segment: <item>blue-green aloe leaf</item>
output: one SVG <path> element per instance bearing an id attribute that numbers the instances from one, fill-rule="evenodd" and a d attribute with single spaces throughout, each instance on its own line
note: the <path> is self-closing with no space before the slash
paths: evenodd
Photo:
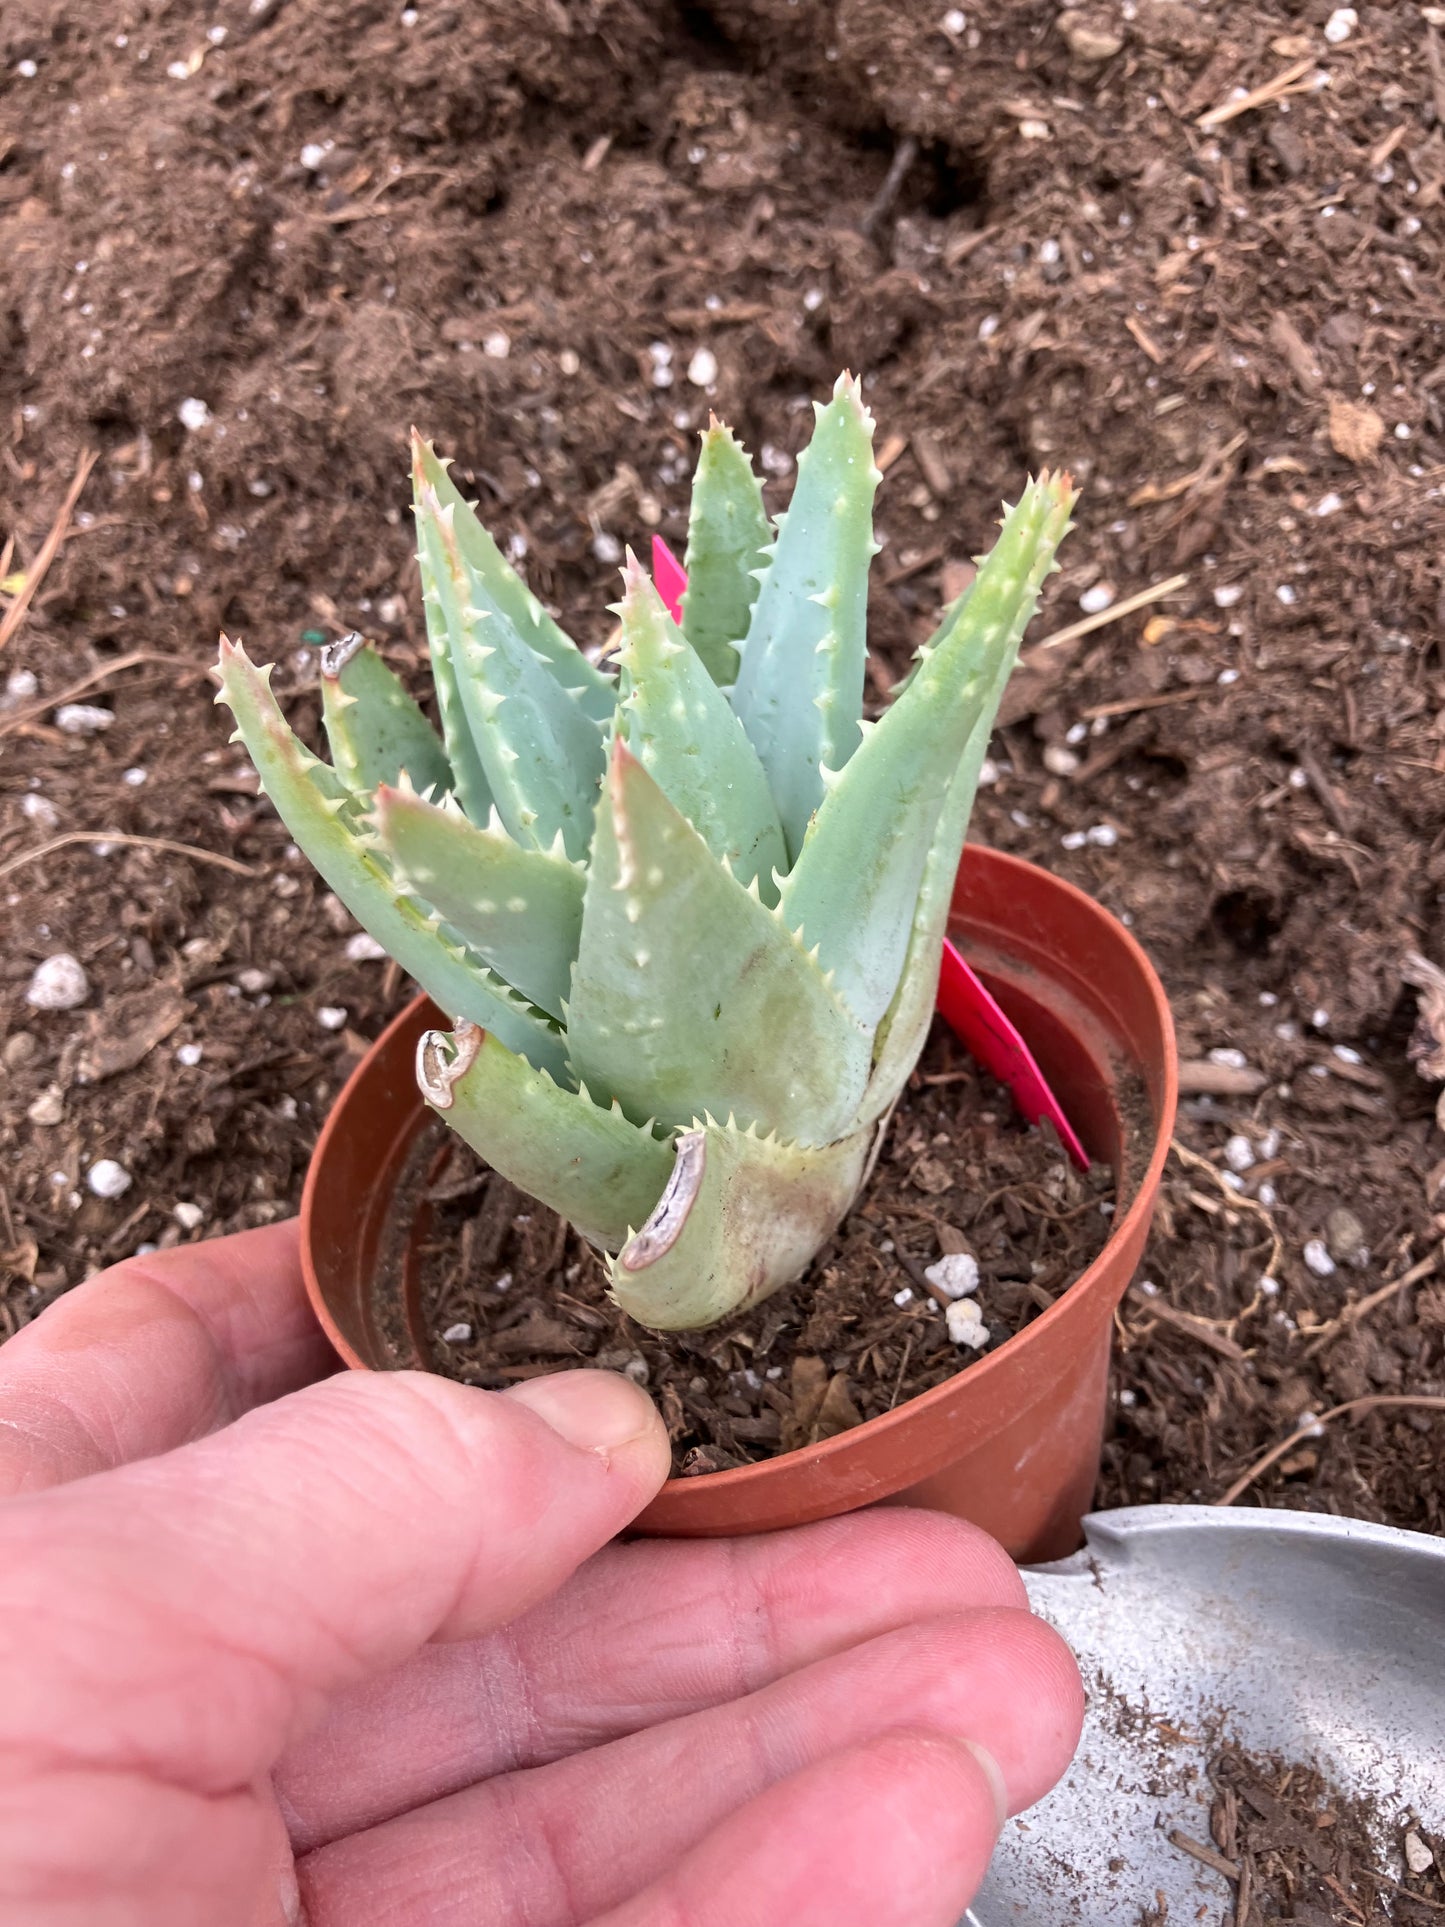
<path id="1" fill-rule="evenodd" d="M 881 476 L 872 455 L 873 420 L 862 403 L 860 383 L 843 375 L 829 404 L 819 407 L 812 443 L 799 455 L 797 481 L 754 604 L 732 699 L 767 773 L 791 855 L 795 857 L 824 791 L 823 767 L 842 768 L 858 743 L 865 669 L 867 580 L 873 554 L 872 505 Z"/>
<path id="2" fill-rule="evenodd" d="M 417 791 L 440 796 L 452 790 L 452 772 L 442 742 L 404 686 L 371 645 L 355 632 L 323 647 L 320 654 L 323 719 L 335 769 L 347 787 L 359 796 L 369 795 L 382 784 L 395 784 L 404 770 Z"/>
<path id="3" fill-rule="evenodd" d="M 773 912 L 729 873 L 623 743 L 616 744 L 600 804 L 584 902 L 582 932 L 566 1017 L 569 1055 L 576 1077 L 607 1101 L 615 1098 L 636 1122 L 653 1117 L 671 1129 L 706 1111 L 745 1124 L 764 1121 L 793 1140 L 823 1143 L 849 1128 L 867 1081 L 872 1039 Z"/>
<path id="4" fill-rule="evenodd" d="M 921 883 L 899 986 L 875 1040 L 875 1069 L 860 1113 L 866 1122 L 882 1116 L 892 1104 L 916 1062 L 928 1034 L 936 1000 L 942 945 L 971 813 L 996 714 L 1015 658 L 1012 652 L 1000 663 L 977 726 L 970 736 L 937 825 Z M 967 615 L 962 600 L 947 612 L 933 643 Z M 1059 486 L 1068 491 L 1068 477 Z"/>
<path id="5" fill-rule="evenodd" d="M 496 1036 L 468 1024 L 449 1034 L 432 1030 L 422 1035 L 417 1056 L 417 1082 L 424 1098 L 497 1172 L 566 1218 L 591 1241 L 614 1251 L 652 1210 L 670 1175 L 674 1159 L 669 1145 L 629 1122 L 618 1109 L 602 1109 L 583 1092 L 570 1092 L 505 1048 Z"/>
<path id="6" fill-rule="evenodd" d="M 438 592 L 438 605 L 462 706 L 495 804 L 510 834 L 529 847 L 549 849 L 560 832 L 568 856 L 580 861 L 586 855 L 605 753 L 602 731 L 518 633 L 505 611 L 485 605 L 483 590 L 462 551 L 456 530 L 456 504 L 442 505 L 428 482 L 422 485 L 417 517 L 422 551 Z"/>
<path id="7" fill-rule="evenodd" d="M 351 913 L 444 1010 L 490 1028 L 511 1049 L 560 1078 L 568 1077 L 561 1036 L 442 928 L 436 915 L 401 892 L 372 848 L 345 820 L 354 800 L 334 770 L 310 754 L 290 728 L 269 688 L 270 668 L 253 665 L 241 647 L 222 638 L 219 666 L 222 685 L 217 700 L 227 702 L 263 787 L 299 847 Z"/>
<path id="8" fill-rule="evenodd" d="M 473 583 L 473 602 L 507 620 L 518 637 L 545 662 L 558 682 L 574 694 L 584 710 L 599 725 L 610 721 L 616 694 L 611 678 L 588 660 L 508 562 L 470 504 L 452 482 L 446 462 L 413 429 L 412 442 L 414 488 L 418 502 L 423 488 L 430 488 L 441 508 L 451 508 L 456 539 Z"/>
<path id="9" fill-rule="evenodd" d="M 707 1119 L 678 1135 L 672 1172 L 652 1214 L 608 1265 L 612 1294 L 621 1308 L 651 1328 L 665 1330 L 705 1327 L 754 1304 L 799 1275 L 836 1227 L 857 1195 L 874 1133 L 866 1129 L 829 1144 L 808 1148 Z"/>
<path id="10" fill-rule="evenodd" d="M 728 686 L 735 681 L 739 659 L 737 644 L 747 634 L 751 612 L 758 593 L 758 571 L 774 535 L 762 502 L 762 485 L 742 447 L 729 428 L 712 418 L 703 436 L 691 497 L 685 564 L 688 583 L 682 602 L 682 629 L 717 684 Z"/>
<path id="11" fill-rule="evenodd" d="M 977 761 L 964 784 L 959 764 L 981 731 L 985 741 L 1020 643 L 1069 522 L 1075 496 L 1068 479 L 1044 475 L 1027 487 L 1017 507 L 1007 511 L 999 541 L 981 562 L 975 582 L 921 652 L 914 673 L 841 771 L 827 773 L 827 793 L 780 895 L 782 916 L 819 955 L 851 1009 L 869 1026 L 879 1023 L 898 988 L 924 873 L 947 799 L 954 805 L 947 838 L 955 868 L 977 780 Z"/>
<path id="12" fill-rule="evenodd" d="M 516 844 L 495 813 L 485 826 L 474 825 L 455 806 L 437 807 L 417 796 L 411 788 L 383 786 L 375 795 L 374 818 L 377 838 L 399 884 L 429 904 L 494 971 L 531 1003 L 560 1019 L 580 930 L 585 873 L 557 847 L 545 852 Z"/>
<path id="13" fill-rule="evenodd" d="M 417 549 L 429 650 L 441 728 L 457 798 L 473 821 L 486 822 L 493 805 L 493 796 L 462 697 L 456 651 L 463 604 L 434 527 L 423 522 L 420 512 L 421 477 L 418 444 L 413 440 L 413 484 L 417 497 L 416 521 Z"/>
<path id="14" fill-rule="evenodd" d="M 619 610 L 622 626 L 618 728 L 628 747 L 673 803 L 744 885 L 759 877 L 768 902 L 775 900 L 771 874 L 786 864 L 785 846 L 766 775 L 738 717 L 693 646 L 673 622 L 647 572 L 630 556 L 624 575 L 626 590 Z"/>

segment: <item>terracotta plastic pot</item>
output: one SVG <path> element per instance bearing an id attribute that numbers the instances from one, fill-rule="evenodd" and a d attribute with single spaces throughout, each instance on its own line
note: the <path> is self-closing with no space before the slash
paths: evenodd
<path id="1" fill-rule="evenodd" d="M 1176 1104 L 1177 1060 L 1168 1003 L 1144 952 L 1118 921 L 1080 891 L 1032 865 L 994 851 L 969 847 L 956 886 L 949 933 L 1022 1033 L 1091 1155 L 1110 1161 L 1119 1173 L 1119 1208 L 1103 1252 L 1051 1307 L 996 1351 L 893 1411 L 820 1444 L 736 1470 L 669 1482 L 637 1524 L 658 1534 L 719 1535 L 773 1529 L 888 1501 L 935 1507 L 981 1524 L 1020 1560 L 1055 1558 L 1075 1548 L 1097 1473 L 1103 1431 L 1112 1317 L 1141 1256 L 1170 1140 Z M 303 1264 L 316 1312 L 344 1361 L 357 1368 L 402 1363 L 395 1341 L 380 1328 L 371 1288 L 382 1247 L 414 1253 L 426 1232 L 423 1212 L 410 1227 L 390 1224 L 397 1181 L 426 1114 L 415 1085 L 413 1063 L 418 1034 L 443 1020 L 423 997 L 392 1022 L 348 1081 L 319 1139 L 302 1200 Z M 403 1262 L 406 1324 L 424 1357 L 415 1262 Z"/>

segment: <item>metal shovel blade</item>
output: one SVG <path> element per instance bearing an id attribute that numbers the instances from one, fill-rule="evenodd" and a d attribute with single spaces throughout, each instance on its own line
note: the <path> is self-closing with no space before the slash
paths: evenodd
<path id="1" fill-rule="evenodd" d="M 1386 1821 L 1410 1808 L 1432 1832 L 1445 1828 L 1445 1540 L 1332 1516 L 1159 1505 L 1095 1514 L 1085 1520 L 1086 1548 L 1065 1561 L 1024 1572 L 1032 1606 L 1061 1632 L 1079 1659 L 1090 1698 L 1083 1739 L 1069 1774 L 1043 1802 L 1007 1825 L 965 1927 L 1133 1927 L 1147 1906 L 1172 1923 L 1219 1922 L 1232 1904 L 1231 1882 L 1170 1844 L 1172 1829 L 1207 1844 L 1212 1787 L 1205 1769 L 1223 1744 L 1315 1767 L 1341 1795 L 1375 1802 Z M 1396 1879 L 1403 1877 L 1397 1828 L 1378 1840 L 1378 1867 Z"/>

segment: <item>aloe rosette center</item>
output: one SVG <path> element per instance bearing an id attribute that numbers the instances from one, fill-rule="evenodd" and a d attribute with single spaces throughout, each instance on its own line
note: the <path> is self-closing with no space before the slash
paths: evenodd
<path id="1" fill-rule="evenodd" d="M 1005 512 L 1000 536 L 876 723 L 862 717 L 876 466 L 860 384 L 845 374 L 818 415 L 788 510 L 770 521 L 751 462 L 727 427 L 709 424 L 693 487 L 680 624 L 632 557 L 624 567 L 616 670 L 597 667 L 562 630 L 505 559 L 428 444 L 413 438 L 414 497 L 437 729 L 372 647 L 350 637 L 322 654 L 323 717 L 332 762 L 314 757 L 288 727 L 262 668 L 223 638 L 220 690 L 271 799 L 297 842 L 351 912 L 454 1021 L 422 1039 L 416 1072 L 424 1100 L 498 1171 L 567 1218 L 606 1255 L 612 1293 L 627 1312 L 659 1330 L 708 1326 L 798 1276 L 847 1211 L 929 1026 L 952 887 L 993 717 L 1076 498 L 1067 478 L 1041 474 Z"/>

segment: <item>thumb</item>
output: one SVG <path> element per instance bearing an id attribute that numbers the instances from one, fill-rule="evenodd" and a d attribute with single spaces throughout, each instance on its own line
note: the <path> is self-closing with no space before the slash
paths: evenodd
<path id="1" fill-rule="evenodd" d="M 429 1640 L 477 1636 L 551 1591 L 634 1516 L 666 1478 L 670 1452 L 662 1423 L 645 1394 L 620 1375 L 580 1371 L 530 1381 L 505 1394 L 487 1393 L 422 1373 L 347 1374 L 254 1411 L 224 1431 L 180 1450 L 0 1507 L 0 1621 L 45 1628 L 44 1641 L 0 1645 L 0 1745 L 84 1764 L 123 1764 L 208 1793 L 245 1784 L 268 1767 L 329 1694 L 401 1661 Z"/>

